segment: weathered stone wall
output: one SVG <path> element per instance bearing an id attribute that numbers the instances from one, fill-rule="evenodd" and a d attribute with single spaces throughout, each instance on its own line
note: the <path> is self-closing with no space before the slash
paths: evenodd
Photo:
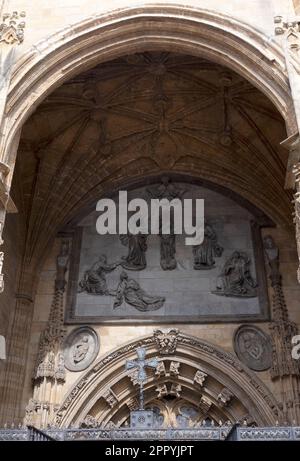
<path id="1" fill-rule="evenodd" d="M 40 277 L 35 304 L 26 380 L 23 395 L 23 406 L 24 410 L 32 393 L 32 385 L 31 381 L 38 348 L 40 334 L 46 326 L 53 297 L 56 268 L 56 257 L 59 252 L 59 240 L 58 240 L 49 254 Z M 265 229 L 264 234 L 271 234 L 278 245 L 280 252 L 280 269 L 283 276 L 283 288 L 289 311 L 290 319 L 300 325 L 300 313 L 299 309 L 300 289 L 296 276 L 297 255 L 293 236 L 281 228 Z M 98 332 L 100 340 L 100 347 L 98 358 L 100 358 L 112 350 L 122 345 L 145 335 L 151 335 L 155 328 L 161 328 L 161 325 L 153 323 L 153 325 L 127 325 L 111 326 L 94 324 L 90 326 Z M 224 324 L 213 323 L 209 324 L 176 324 L 176 328 L 183 332 L 214 344 L 235 355 L 233 347 L 233 338 L 235 330 L 239 327 L 239 323 Z M 61 400 L 68 393 L 79 377 L 84 375 L 86 371 L 80 372 L 73 372 L 67 371 L 66 382 L 62 389 Z M 270 390 L 280 401 L 282 397 L 271 379 L 269 371 L 257 372 L 257 376 L 267 385 Z M 261 322 L 255 324 L 269 335 L 269 322 Z M 67 326 L 68 335 L 77 326 Z M 171 324 L 162 326 L 164 328 L 175 327 Z M 272 290 L 270 286 L 270 301 L 272 298 Z"/>
<path id="2" fill-rule="evenodd" d="M 52 1 L 41 0 L 37 2 L 12 0 L 1 2 L 2 12 L 26 11 L 26 25 L 24 42 L 16 47 L 15 60 L 22 57 L 25 52 L 34 47 L 42 40 L 47 48 L 47 37 L 63 29 L 67 32 L 73 24 L 81 21 L 86 18 L 119 8 L 137 5 L 133 2 L 117 0 L 108 3 L 89 0 L 67 0 L 55 2 L 55 8 Z M 189 6 L 207 9 L 226 14 L 234 20 L 240 20 L 260 30 L 268 37 L 281 45 L 283 38 L 274 36 L 273 16 L 280 15 L 293 14 L 291 1 L 287 0 L 269 1 L 262 0 L 245 2 L 238 0 L 226 2 L 218 0 L 190 0 Z M 24 388 L 22 407 L 24 409 L 31 394 L 31 378 L 38 345 L 39 335 L 46 325 L 52 300 L 58 245 L 49 254 L 41 275 L 36 298 L 29 356 L 27 360 L 26 380 Z M 15 288 L 14 284 L 21 253 L 18 243 L 20 239 L 18 217 L 12 216 L 7 218 L 6 226 L 4 235 L 6 256 L 4 270 L 6 277 L 6 292 L 1 295 L 0 320 L 0 332 L 8 332 L 9 322 L 13 321 L 15 299 L 14 294 Z M 283 277 L 283 287 L 291 319 L 300 324 L 299 307 L 299 299 L 300 293 L 296 278 L 297 258 L 293 235 L 279 228 L 270 230 L 280 248 L 281 270 Z M 104 354 L 120 344 L 151 332 L 156 325 L 150 326 L 103 326 L 95 327 L 99 334 L 101 343 L 100 355 Z M 238 325 L 230 324 L 186 325 L 177 325 L 181 330 L 207 340 L 222 347 L 228 351 L 232 351 L 232 335 Z M 63 393 L 67 393 L 71 386 L 81 373 L 68 373 Z M 268 372 L 258 374 L 273 390 L 273 386 Z M 268 324 L 260 324 L 261 328 L 268 331 Z M 1 93 L 1 100 L 5 100 L 5 95 Z M 298 2 L 294 1 L 295 8 L 298 8 Z M 73 329 L 68 326 L 68 332 Z M 13 400 L 8 404 L 13 406 Z M 171 3 L 181 3 L 175 1 Z"/>
<path id="3" fill-rule="evenodd" d="M 133 6 L 140 6 L 141 4 L 133 0 L 128 1 L 124 0 L 113 0 L 110 2 L 99 2 L 96 0 L 66 0 L 56 1 L 54 9 L 52 0 L 39 0 L 38 4 L 25 0 L 12 0 L 3 3 L 5 4 L 4 10 L 19 11 L 25 11 L 27 16 L 26 21 L 26 39 L 18 51 L 21 53 L 45 38 L 61 29 L 67 28 L 72 24 L 94 15 L 99 15 L 113 10 L 127 8 Z M 284 14 L 288 8 L 289 0 L 284 0 L 280 1 L 280 6 L 275 4 L 272 0 L 253 0 L 242 3 L 238 0 L 233 0 L 226 2 L 219 0 L 190 0 L 187 6 L 210 10 L 221 13 L 245 22 L 263 31 L 268 35 L 272 36 L 274 33 L 273 18 L 276 14 Z M 160 1 L 152 2 L 143 1 L 143 6 L 157 4 L 182 4 L 181 0 L 177 0 L 170 2 Z"/>

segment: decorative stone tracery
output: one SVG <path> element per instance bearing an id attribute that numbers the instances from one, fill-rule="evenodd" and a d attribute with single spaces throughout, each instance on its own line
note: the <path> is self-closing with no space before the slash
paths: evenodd
<path id="1" fill-rule="evenodd" d="M 33 396 L 26 409 L 25 424 L 36 424 L 41 427 L 46 425 L 49 421 L 58 407 L 60 390 L 65 382 L 66 376 L 63 348 L 63 343 L 65 335 L 64 316 L 64 294 L 66 282 L 65 278 L 68 267 L 70 244 L 69 239 L 61 239 L 60 253 L 57 257 L 57 269 L 56 273 L 54 294 L 47 325 L 40 337 L 39 348 L 33 378 L 33 386 L 34 384 Z"/>

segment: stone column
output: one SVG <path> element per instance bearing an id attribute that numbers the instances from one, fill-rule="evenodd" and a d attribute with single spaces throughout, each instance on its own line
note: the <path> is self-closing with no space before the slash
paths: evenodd
<path id="1" fill-rule="evenodd" d="M 272 307 L 272 320 L 270 325 L 270 329 L 272 342 L 272 357 L 271 378 L 275 383 L 278 388 L 278 392 L 281 396 L 282 407 L 281 422 L 283 424 L 287 423 L 292 425 L 300 422 L 300 362 L 292 358 L 292 337 L 297 335 L 298 331 L 298 327 L 295 323 L 290 321 L 282 287 L 282 279 L 279 267 L 279 251 L 272 237 L 267 235 L 264 239 L 264 248 L 266 257 L 269 267 L 269 276 L 273 290 Z"/>
<path id="2" fill-rule="evenodd" d="M 289 149 L 289 156 L 286 177 L 285 188 L 292 189 L 296 188 L 295 201 L 295 215 L 296 237 L 299 260 L 299 264 L 297 273 L 299 284 L 300 282 L 300 202 L 300 184 L 299 180 L 300 176 L 300 143 L 299 139 L 300 121 L 300 19 L 299 0 L 292 0 L 289 5 L 289 12 L 290 16 L 286 17 L 279 15 L 274 17 L 275 29 L 275 34 L 282 37 L 281 43 L 285 54 L 286 64 L 289 80 L 298 129 L 294 134 L 290 135 L 288 139 L 280 143 Z"/>
<path id="3" fill-rule="evenodd" d="M 7 352 L 7 359 L 1 381 L 0 392 L 1 411 L 0 418 L 2 424 L 9 423 L 13 423 L 18 424 L 22 422 L 20 405 L 21 404 L 25 374 L 27 363 L 27 356 L 33 313 L 33 301 L 30 294 L 22 293 L 17 295 L 14 314 L 9 329 Z"/>
<path id="4" fill-rule="evenodd" d="M 294 169 L 295 179 L 296 192 L 294 198 L 295 207 L 294 220 L 295 225 L 296 229 L 296 238 L 298 257 L 299 262 L 298 266 L 297 275 L 298 281 L 300 284 L 300 162 L 299 162 L 295 165 Z"/>
<path id="5" fill-rule="evenodd" d="M 5 4 L 2 3 L 1 7 L 0 32 L 0 126 L 3 127 L 5 120 L 5 107 L 12 73 L 13 65 L 16 59 L 16 47 L 22 43 L 24 39 L 24 35 L 25 23 L 24 19 L 26 15 L 25 12 L 16 12 L 8 13 L 3 10 Z M 1 151 L 0 156 L 0 245 L 3 245 L 2 234 L 5 218 L 6 211 L 15 213 L 16 209 L 9 195 L 9 189 L 10 187 L 8 177 L 11 172 L 9 165 L 4 164 L 3 154 Z M 4 253 L 0 251 L 0 294 L 4 289 L 4 278 L 2 272 L 4 257 Z"/>
<path id="6" fill-rule="evenodd" d="M 57 257 L 57 267 L 53 298 L 47 325 L 44 331 L 41 333 L 37 358 L 33 379 L 34 388 L 33 395 L 28 404 L 24 421 L 25 425 L 33 424 L 38 427 L 45 427 L 53 421 L 55 413 L 59 407 L 61 392 L 61 388 L 65 381 L 65 372 L 63 348 L 63 342 L 65 334 L 64 321 L 64 295 L 66 282 L 65 277 L 68 266 L 70 241 L 64 237 L 61 241 L 61 247 L 59 255 Z"/>

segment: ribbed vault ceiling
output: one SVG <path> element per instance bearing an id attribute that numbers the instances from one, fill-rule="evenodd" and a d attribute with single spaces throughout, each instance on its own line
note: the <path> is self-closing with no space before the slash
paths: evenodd
<path id="1" fill-rule="evenodd" d="M 16 175 L 21 196 L 21 206 L 27 222 L 27 257 L 37 261 L 57 231 L 84 208 L 110 191 L 133 179 L 165 172 L 184 173 L 222 185 L 244 197 L 266 213 L 276 222 L 289 225 L 291 221 L 291 197 L 284 187 L 287 152 L 278 145 L 286 136 L 282 118 L 266 97 L 241 77 L 213 63 L 197 58 L 169 53 L 142 53 L 102 64 L 64 84 L 53 93 L 42 103 L 23 128 L 17 162 Z"/>

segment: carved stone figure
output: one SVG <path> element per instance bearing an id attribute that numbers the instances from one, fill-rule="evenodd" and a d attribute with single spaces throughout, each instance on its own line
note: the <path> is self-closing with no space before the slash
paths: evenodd
<path id="1" fill-rule="evenodd" d="M 35 399 L 31 398 L 30 399 L 27 406 L 26 407 L 25 411 L 24 426 L 27 426 L 33 424 L 34 415 L 36 411 L 37 407 L 37 402 Z"/>
<path id="2" fill-rule="evenodd" d="M 170 234 L 162 234 L 162 224 L 160 221 L 160 262 L 162 270 L 174 270 L 177 266 L 177 262 L 175 258 L 176 248 L 176 237 L 174 231 L 174 220 L 172 216 L 170 216 Z M 164 175 L 161 180 L 161 184 L 155 189 L 149 189 L 147 190 L 151 198 L 162 199 L 166 199 L 170 201 L 177 198 L 181 199 L 186 190 L 170 182 L 170 179 Z"/>
<path id="3" fill-rule="evenodd" d="M 95 428 L 99 427 L 99 423 L 95 417 L 91 415 L 88 414 L 82 422 L 81 425 L 81 427 L 86 428 Z"/>
<path id="4" fill-rule="evenodd" d="M 194 269 L 198 270 L 202 270 L 211 269 L 215 266 L 215 262 L 214 257 L 219 257 L 223 254 L 223 249 L 217 242 L 217 236 L 215 231 L 210 225 L 206 224 L 204 230 L 204 239 L 202 243 L 193 247 L 194 265 Z"/>
<path id="5" fill-rule="evenodd" d="M 244 297 L 248 298 L 257 296 L 257 285 L 250 272 L 250 259 L 245 252 L 235 251 L 225 264 L 221 273 L 217 280 L 217 289 L 213 292 L 214 294 L 232 297 Z"/>
<path id="6" fill-rule="evenodd" d="M 178 329 L 173 328 L 166 330 L 156 329 L 153 333 L 156 344 L 159 351 L 161 355 L 165 354 L 167 355 L 170 354 L 174 354 L 176 351 L 178 336 L 179 332 Z"/>
<path id="7" fill-rule="evenodd" d="M 217 397 L 217 399 L 221 407 L 227 407 L 231 402 L 234 396 L 230 390 L 226 388 L 224 388 L 219 394 Z"/>
<path id="8" fill-rule="evenodd" d="M 56 274 L 55 285 L 56 289 L 60 290 L 64 290 L 66 282 L 65 277 L 68 265 L 69 259 L 69 240 L 65 239 L 61 241 L 61 248 L 60 253 L 57 257 L 56 270 Z"/>
<path id="9" fill-rule="evenodd" d="M 55 374 L 56 379 L 60 382 L 64 382 L 66 373 L 65 368 L 64 355 L 61 351 L 58 355 L 57 361 L 57 365 L 56 369 Z"/>
<path id="10" fill-rule="evenodd" d="M 97 355 L 99 350 L 99 342 L 97 333 L 93 329 L 89 327 L 82 327 L 72 331 L 66 339 L 64 346 L 64 355 L 65 367 L 71 371 L 81 371 L 85 369 L 93 362 Z"/>
<path id="11" fill-rule="evenodd" d="M 115 393 L 110 389 L 108 389 L 103 395 L 103 397 L 110 407 L 113 408 L 118 403 L 118 399 Z"/>
<path id="12" fill-rule="evenodd" d="M 108 289 L 106 279 L 106 274 L 113 271 L 121 262 L 117 262 L 112 264 L 108 264 L 106 255 L 102 254 L 99 258 L 98 261 L 93 264 L 89 270 L 85 271 L 83 278 L 79 283 L 79 292 L 85 292 L 93 294 L 102 295 L 113 295 Z"/>
<path id="13" fill-rule="evenodd" d="M 208 375 L 204 372 L 200 370 L 197 370 L 196 374 L 195 372 L 194 381 L 193 379 L 194 383 L 200 384 L 198 385 L 201 387 L 203 386 L 206 379 Z"/>
<path id="14" fill-rule="evenodd" d="M 156 310 L 160 309 L 163 305 L 165 301 L 164 297 L 155 296 L 151 296 L 146 293 L 134 279 L 130 279 L 127 273 L 123 271 L 120 276 L 120 282 L 117 289 L 116 296 L 113 307 L 115 309 L 122 305 L 123 301 L 134 307 L 138 310 L 144 312 Z"/>
<path id="15" fill-rule="evenodd" d="M 121 258 L 125 260 L 121 264 L 124 269 L 133 270 L 137 271 L 142 270 L 146 268 L 146 259 L 145 254 L 147 250 L 147 235 L 141 234 L 134 235 L 130 234 L 126 235 L 120 235 L 120 239 L 122 244 L 128 247 L 128 256 Z"/>
<path id="16" fill-rule="evenodd" d="M 87 354 L 89 350 L 89 340 L 88 336 L 83 336 L 81 340 L 73 346 L 73 359 L 75 364 L 79 363 L 80 362 L 85 359 Z"/>
<path id="17" fill-rule="evenodd" d="M 173 395 L 178 398 L 181 396 L 182 388 L 183 387 L 179 384 L 174 383 L 171 385 L 170 394 L 171 395 Z"/>
<path id="18" fill-rule="evenodd" d="M 243 325 L 236 330 L 234 337 L 234 349 L 239 359 L 243 362 L 251 369 L 255 371 L 262 371 L 270 368 L 272 359 L 272 350 L 270 338 L 260 329 L 254 326 L 248 325 Z"/>
<path id="19" fill-rule="evenodd" d="M 275 243 L 273 239 L 270 235 L 266 235 L 263 240 L 265 254 L 268 264 L 269 264 L 270 272 L 269 276 L 273 287 L 275 285 L 278 283 L 281 283 L 281 275 L 279 269 L 279 250 Z"/>
<path id="20" fill-rule="evenodd" d="M 175 258 L 176 250 L 176 237 L 172 230 L 172 224 L 171 227 L 171 234 L 164 234 L 160 233 L 160 265 L 163 270 L 174 270 L 177 266 L 177 262 Z"/>
<path id="21" fill-rule="evenodd" d="M 171 361 L 170 366 L 170 367 L 169 371 L 170 375 L 177 376 L 179 375 L 180 362 Z"/>

